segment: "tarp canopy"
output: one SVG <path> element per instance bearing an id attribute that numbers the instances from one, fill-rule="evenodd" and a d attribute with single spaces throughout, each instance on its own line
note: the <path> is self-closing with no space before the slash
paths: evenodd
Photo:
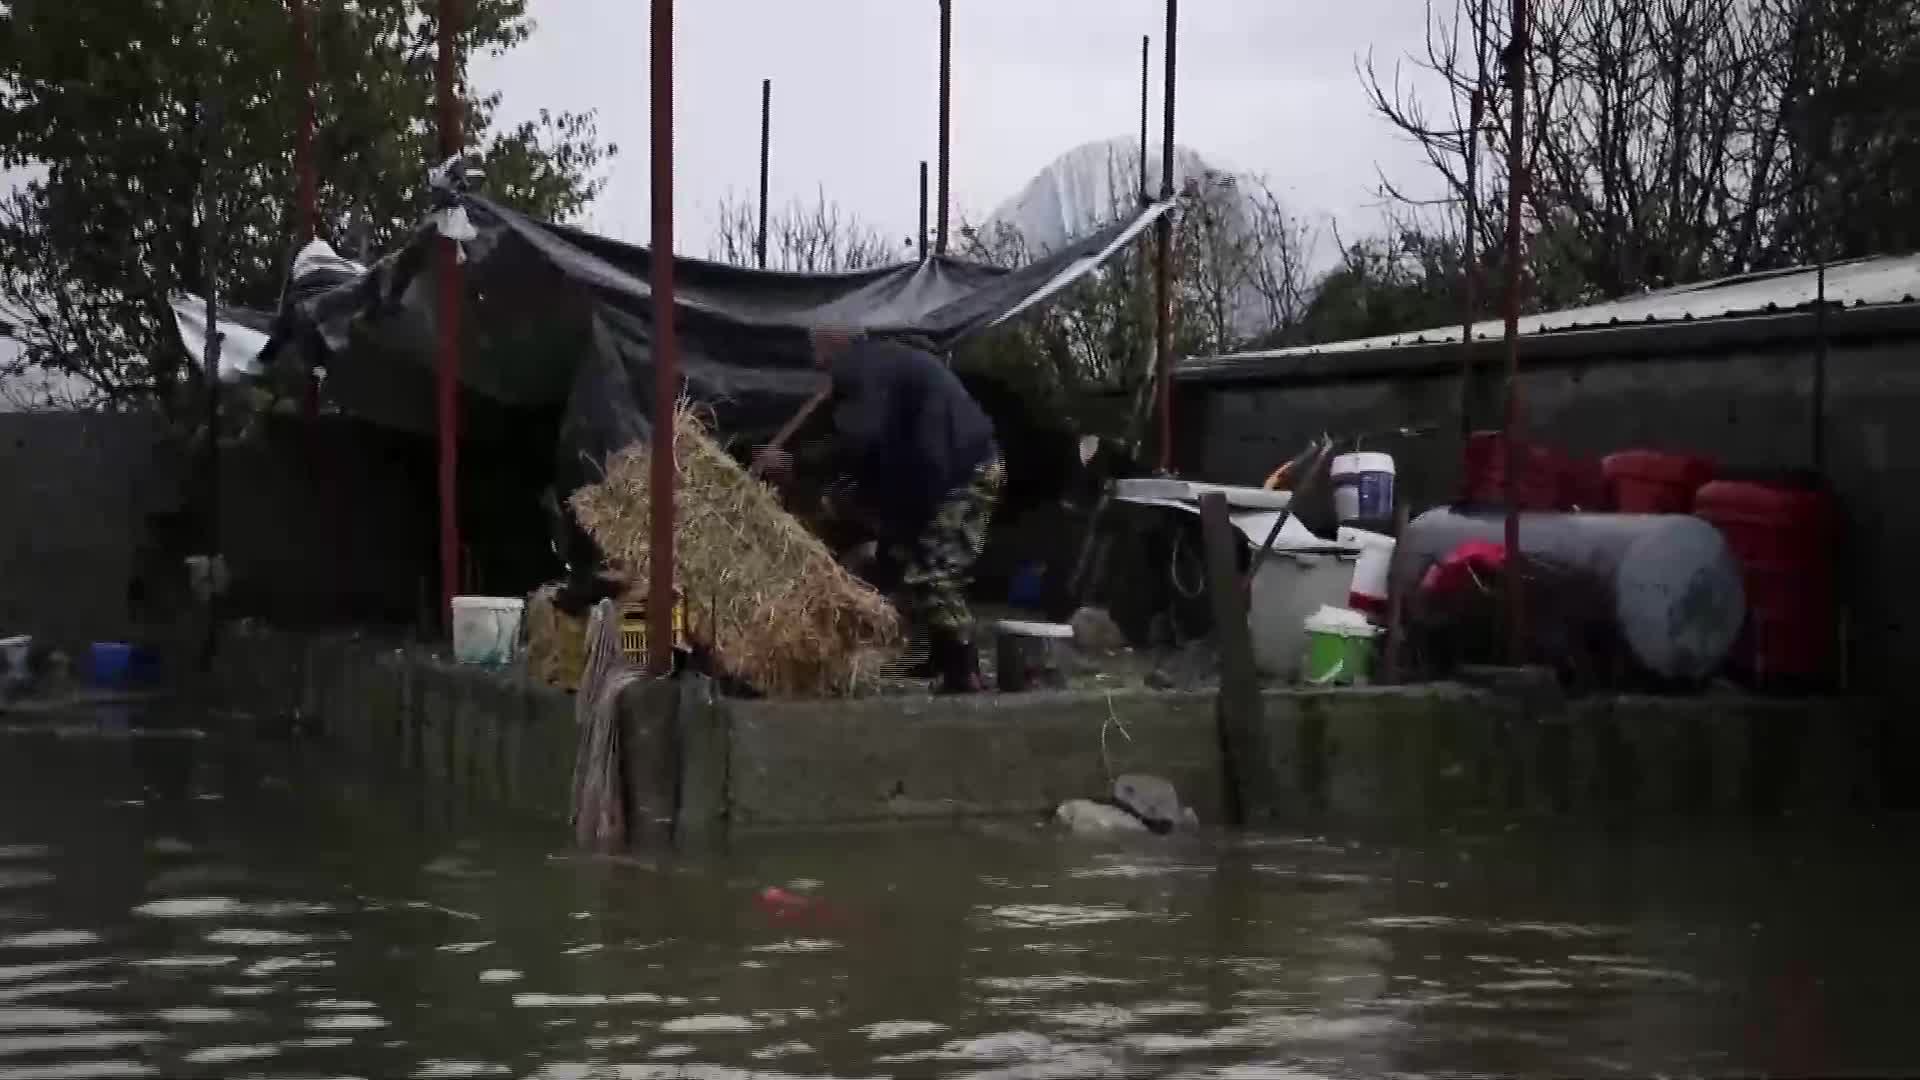
<path id="1" fill-rule="evenodd" d="M 615 451 L 647 436 L 654 411 L 650 250 L 561 225 L 534 220 L 480 196 L 461 194 L 457 206 L 435 213 L 407 246 L 360 273 L 340 273 L 338 260 L 323 274 L 295 277 L 274 336 L 274 363 L 290 355 L 280 345 L 299 341 L 326 369 L 327 395 L 343 409 L 377 423 L 423 432 L 434 429 L 435 263 L 428 255 L 441 234 L 463 237 L 466 285 L 462 296 L 460 378 L 469 406 L 544 407 L 562 410 L 559 459 L 564 491 Z M 766 438 L 816 390 L 822 377 L 811 368 L 806 332 L 815 328 L 849 329 L 884 335 L 920 335 L 942 350 L 1043 302 L 1120 250 L 1171 206 L 1161 202 L 1025 267 L 1009 271 L 942 256 L 853 273 L 807 274 L 759 270 L 684 258 L 676 262 L 676 323 L 686 394 L 710 410 L 723 439 Z"/>

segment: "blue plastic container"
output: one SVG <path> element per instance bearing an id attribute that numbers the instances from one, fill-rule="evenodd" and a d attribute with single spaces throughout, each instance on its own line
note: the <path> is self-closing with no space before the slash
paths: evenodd
<path id="1" fill-rule="evenodd" d="M 95 642 L 89 648 L 88 681 L 90 685 L 102 689 L 119 689 L 132 683 L 134 649 L 130 644 L 114 642 Z"/>
<path id="2" fill-rule="evenodd" d="M 131 644 L 119 642 L 97 642 L 89 646 L 87 680 L 91 686 L 101 689 L 119 689 L 151 685 L 158 681 L 159 671 L 158 657 L 149 650 Z"/>

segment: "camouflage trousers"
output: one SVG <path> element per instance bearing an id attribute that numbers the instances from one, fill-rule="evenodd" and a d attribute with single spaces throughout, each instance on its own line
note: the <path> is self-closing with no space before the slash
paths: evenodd
<path id="1" fill-rule="evenodd" d="M 974 565 L 983 550 L 989 525 L 1002 491 L 1005 469 L 997 452 L 973 472 L 967 484 L 948 492 L 933 516 L 905 553 L 903 583 L 908 596 L 910 614 L 921 629 L 947 631 L 965 640 L 971 637 L 972 621 L 966 596 Z"/>

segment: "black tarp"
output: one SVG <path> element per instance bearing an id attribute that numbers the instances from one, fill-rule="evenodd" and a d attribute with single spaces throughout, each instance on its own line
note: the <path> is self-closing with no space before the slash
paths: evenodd
<path id="1" fill-rule="evenodd" d="M 572 489 L 609 454 L 648 436 L 653 409 L 650 250 L 561 225 L 536 221 L 482 197 L 462 194 L 458 203 L 474 233 L 465 242 L 459 374 L 470 425 L 492 409 L 560 409 L 558 464 L 561 491 Z M 768 436 L 818 387 L 821 376 L 810 367 L 805 331 L 826 326 L 886 335 L 919 335 L 944 350 L 1041 302 L 1127 245 L 1168 207 L 1159 203 L 1026 267 L 1008 271 L 943 256 L 854 273 L 806 274 L 758 270 L 686 258 L 676 261 L 676 321 L 686 395 L 710 409 L 721 437 L 746 442 Z M 436 212 L 407 245 L 350 282 L 294 283 L 269 350 L 276 358 L 303 352 L 326 367 L 327 397 L 343 410 L 383 425 L 421 432 L 434 430 L 435 283 L 431 248 L 439 238 L 443 212 Z"/>

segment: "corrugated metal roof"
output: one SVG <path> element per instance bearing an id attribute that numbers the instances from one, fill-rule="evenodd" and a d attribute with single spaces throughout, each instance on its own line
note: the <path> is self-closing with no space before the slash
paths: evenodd
<path id="1" fill-rule="evenodd" d="M 1680 323 L 1790 311 L 1810 307 L 1817 296 L 1817 270 L 1808 266 L 1730 277 L 1657 291 L 1589 306 L 1521 317 L 1519 329 L 1524 337 L 1557 332 Z M 1829 264 L 1825 291 L 1830 304 L 1852 308 L 1920 301 L 1920 254 L 1873 257 Z M 1410 346 L 1459 343 L 1461 334 L 1458 325 L 1363 339 L 1182 360 L 1181 369 L 1197 374 L 1215 366 L 1239 369 L 1312 356 L 1391 350 Z M 1504 324 L 1498 319 L 1474 324 L 1475 340 L 1497 340 L 1504 334 Z"/>

